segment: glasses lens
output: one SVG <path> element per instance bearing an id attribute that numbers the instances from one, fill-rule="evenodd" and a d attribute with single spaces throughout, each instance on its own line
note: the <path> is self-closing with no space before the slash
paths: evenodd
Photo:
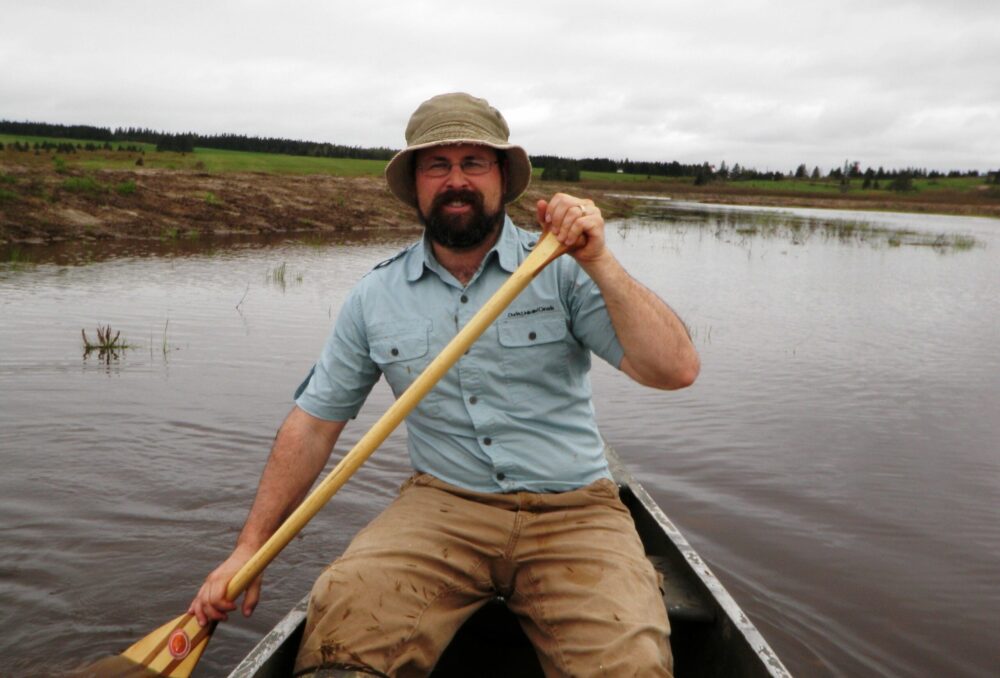
<path id="1" fill-rule="evenodd" d="M 463 173 L 470 175 L 483 175 L 489 171 L 495 161 L 478 158 L 465 158 L 459 165 Z M 422 172 L 429 177 L 440 178 L 450 174 L 453 164 L 446 160 L 434 160 L 418 166 L 418 170 Z"/>
<path id="2" fill-rule="evenodd" d="M 437 160 L 424 164 L 421 168 L 424 173 L 428 176 L 438 178 L 445 176 L 451 171 L 451 163 L 445 161 Z"/>
<path id="3" fill-rule="evenodd" d="M 492 163 L 486 159 L 476 158 L 469 158 L 464 160 L 461 165 L 463 172 L 470 175 L 482 175 L 489 171 Z"/>

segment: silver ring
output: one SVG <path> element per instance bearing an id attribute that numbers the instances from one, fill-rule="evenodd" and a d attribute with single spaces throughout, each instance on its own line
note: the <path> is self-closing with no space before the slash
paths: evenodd
<path id="1" fill-rule="evenodd" d="M 581 211 L 582 216 L 586 216 L 587 212 L 586 207 L 582 204 L 578 204 L 577 206 Z"/>

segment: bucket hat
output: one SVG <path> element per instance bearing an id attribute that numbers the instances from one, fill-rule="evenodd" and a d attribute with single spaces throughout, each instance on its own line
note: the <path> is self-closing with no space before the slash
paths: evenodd
<path id="1" fill-rule="evenodd" d="M 488 146 L 505 152 L 507 161 L 507 184 L 503 199 L 504 205 L 513 202 L 525 191 L 531 179 L 531 165 L 526 151 L 521 147 L 508 142 L 509 128 L 501 113 L 485 100 L 465 93 L 450 93 L 436 96 L 422 103 L 411 116 L 405 132 L 407 147 L 392 158 L 385 169 L 386 180 L 392 193 L 403 202 L 414 207 L 418 206 L 414 182 L 413 154 L 420 149 L 442 145 L 459 144 L 475 144 Z"/>

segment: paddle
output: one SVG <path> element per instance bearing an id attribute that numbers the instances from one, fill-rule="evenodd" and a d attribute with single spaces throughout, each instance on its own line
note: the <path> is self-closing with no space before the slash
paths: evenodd
<path id="1" fill-rule="evenodd" d="M 567 248 L 546 232 L 526 259 L 451 341 L 256 553 L 232 578 L 227 587 L 226 598 L 231 601 L 236 599 L 369 457 L 504 310 L 545 266 L 565 252 Z M 131 646 L 120 655 L 95 664 L 87 671 L 88 676 L 162 676 L 172 678 L 185 678 L 190 675 L 205 649 L 215 625 L 200 627 L 192 614 L 184 614 L 165 624 Z"/>

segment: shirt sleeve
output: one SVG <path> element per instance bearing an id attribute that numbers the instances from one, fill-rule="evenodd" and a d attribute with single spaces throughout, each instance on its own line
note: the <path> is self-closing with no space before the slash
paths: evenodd
<path id="1" fill-rule="evenodd" d="M 568 293 L 567 306 L 570 310 L 571 332 L 583 345 L 618 370 L 625 353 L 616 335 L 602 295 L 596 284 L 577 263 L 568 257 L 564 257 L 570 265 L 565 268 L 564 288 Z"/>
<path id="2" fill-rule="evenodd" d="M 319 358 L 294 394 L 295 403 L 302 409 L 313 416 L 330 421 L 345 421 L 357 415 L 374 385 L 381 376 L 381 372 L 370 356 L 367 333 L 362 310 L 362 298 L 358 286 L 350 294 L 341 310 Z"/>

